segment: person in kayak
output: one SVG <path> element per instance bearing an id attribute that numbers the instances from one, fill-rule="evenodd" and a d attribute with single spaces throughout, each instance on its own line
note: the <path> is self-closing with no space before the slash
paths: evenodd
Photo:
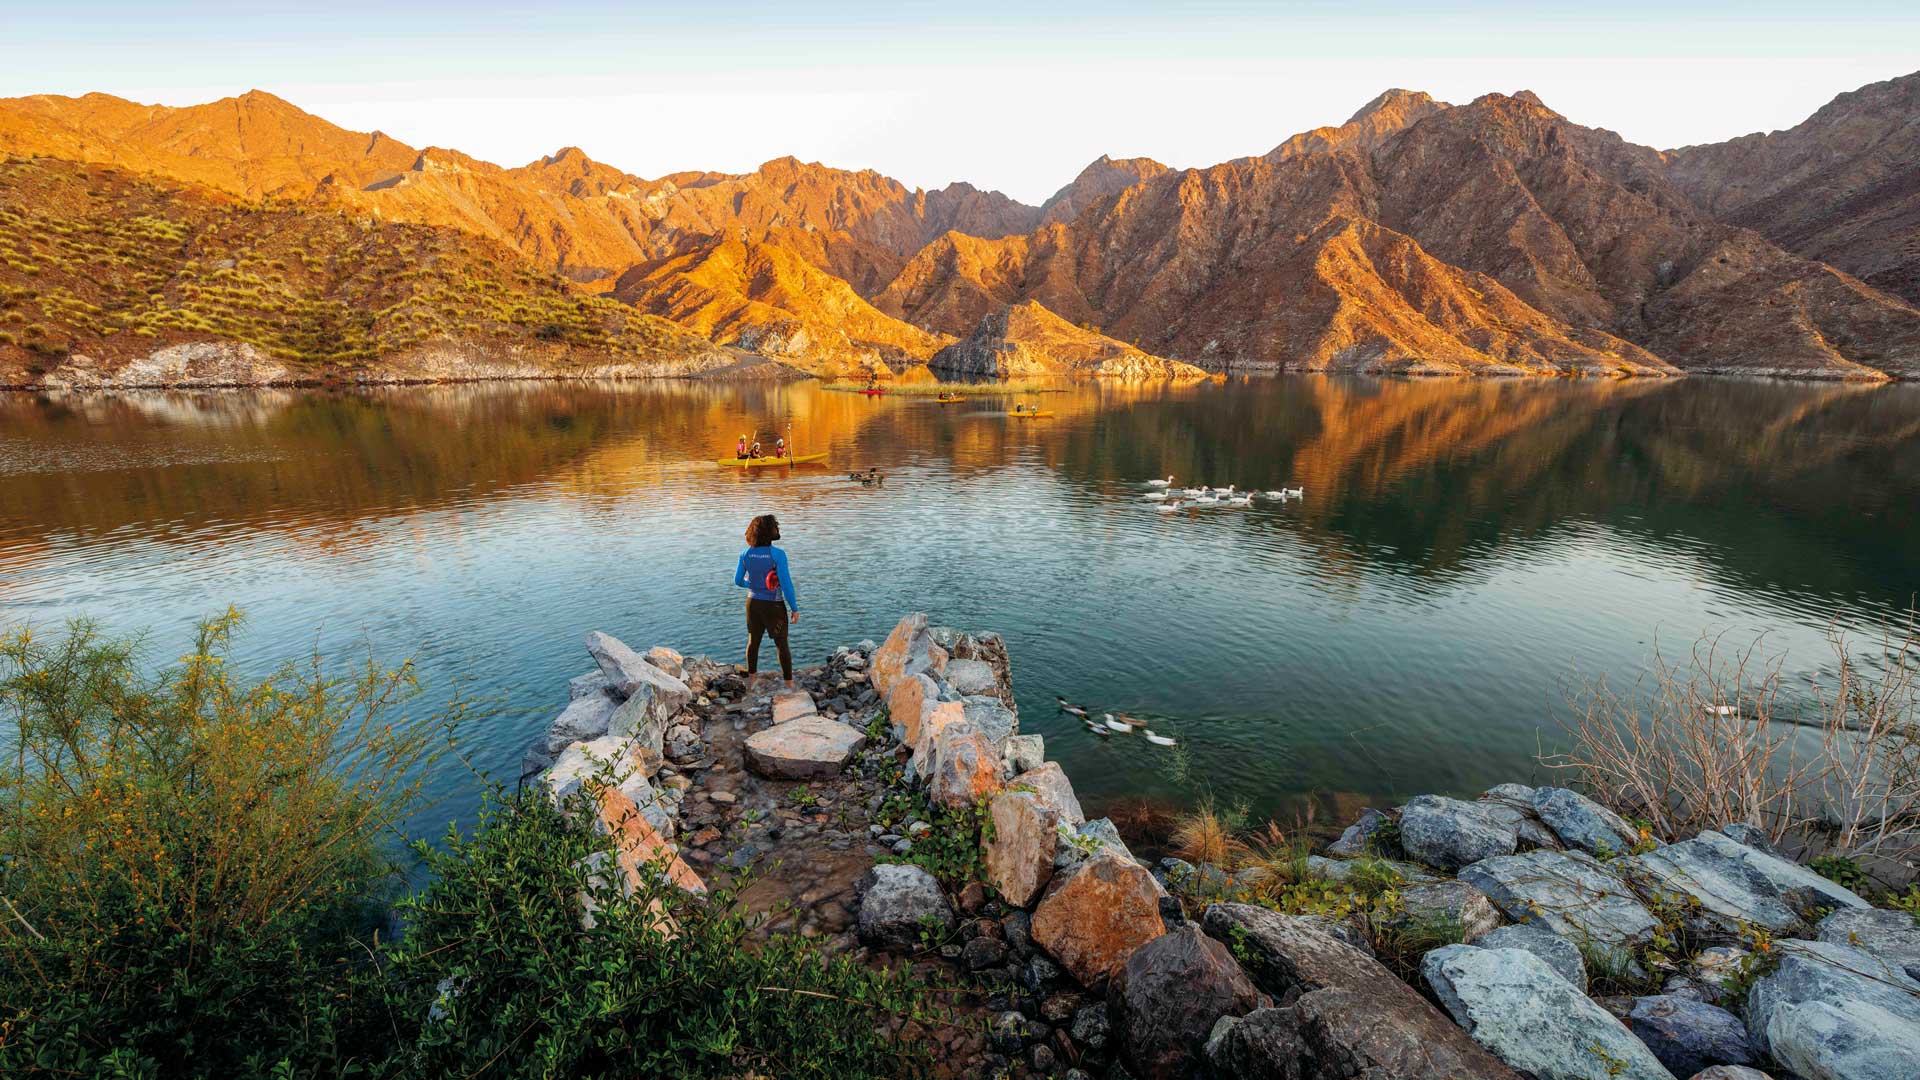
<path id="1" fill-rule="evenodd" d="M 774 449 L 774 458 L 780 458 L 787 456 L 787 449 L 784 437 L 776 437 Z"/>
<path id="2" fill-rule="evenodd" d="M 781 537 L 777 520 L 773 515 L 760 515 L 751 520 L 744 536 L 749 547 L 739 557 L 734 583 L 749 590 L 746 613 L 749 642 L 745 658 L 749 678 L 757 672 L 759 650 L 763 636 L 773 637 L 786 687 L 793 689 L 792 661 L 788 640 L 788 623 L 798 623 L 800 616 L 785 552 L 772 545 Z"/>
<path id="3" fill-rule="evenodd" d="M 736 445 L 736 455 L 737 459 L 747 459 L 749 455 L 749 448 L 746 435 L 742 434 L 739 438 Z"/>
<path id="4" fill-rule="evenodd" d="M 754 459 L 760 459 L 762 456 L 762 446 L 757 437 L 752 444 L 750 457 Z"/>

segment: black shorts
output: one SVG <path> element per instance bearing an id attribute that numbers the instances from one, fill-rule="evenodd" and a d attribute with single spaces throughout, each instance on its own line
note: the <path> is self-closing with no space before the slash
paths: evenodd
<path id="1" fill-rule="evenodd" d="M 788 608 L 783 600 L 763 600 L 755 598 L 747 601 L 746 615 L 749 634 L 755 636 L 765 634 L 782 643 L 787 638 L 789 623 Z"/>

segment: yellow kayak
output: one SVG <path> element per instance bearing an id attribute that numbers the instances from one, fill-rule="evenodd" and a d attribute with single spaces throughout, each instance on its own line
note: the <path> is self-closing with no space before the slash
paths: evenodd
<path id="1" fill-rule="evenodd" d="M 1049 410 L 1041 410 L 1039 411 L 1030 411 L 1010 412 L 1006 415 L 1016 418 L 1050 418 L 1055 415 L 1053 411 Z"/>
<path id="2" fill-rule="evenodd" d="M 736 467 L 751 468 L 795 465 L 820 462 L 828 456 L 826 452 L 786 457 L 740 458 L 717 459 L 715 463 L 722 467 Z"/>
<path id="3" fill-rule="evenodd" d="M 965 400 L 962 396 L 941 396 L 936 398 L 937 403 L 944 404 L 960 403 Z"/>

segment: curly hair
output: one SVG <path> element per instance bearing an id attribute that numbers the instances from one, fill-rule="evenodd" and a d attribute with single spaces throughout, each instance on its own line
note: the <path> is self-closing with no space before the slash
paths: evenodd
<path id="1" fill-rule="evenodd" d="M 781 538 L 779 525 L 774 515 L 768 514 L 754 517 L 745 531 L 746 544 L 751 547 L 766 546 Z"/>

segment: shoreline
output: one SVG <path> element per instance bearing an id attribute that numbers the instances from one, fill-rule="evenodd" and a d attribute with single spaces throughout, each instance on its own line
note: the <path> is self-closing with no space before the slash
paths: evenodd
<path id="1" fill-rule="evenodd" d="M 1920 1073 L 1920 921 L 1904 910 L 1880 908 L 1781 853 L 1761 830 L 1739 823 L 1664 842 L 1571 788 L 1501 784 L 1469 799 L 1427 795 L 1364 812 L 1335 841 L 1210 862 L 1136 856 L 1110 819 L 1089 820 L 1042 736 L 1021 733 L 1008 650 L 998 634 L 941 628 L 914 612 L 884 639 L 840 646 L 784 691 L 776 678 L 657 646 L 643 655 L 596 631 L 586 641 L 596 668 L 570 681 L 568 706 L 527 752 L 523 782 L 540 785 L 583 827 L 612 837 L 622 865 L 703 894 L 704 877 L 753 873 L 773 930 L 794 930 L 870 966 L 908 966 L 949 991 L 949 1024 L 899 1033 L 928 1042 L 944 1077 L 1337 1079 L 1360 1075 L 1412 1080 L 1774 1080 L 1802 1074 L 1866 1080 Z M 621 774 L 587 780 L 595 763 L 612 761 Z"/>

